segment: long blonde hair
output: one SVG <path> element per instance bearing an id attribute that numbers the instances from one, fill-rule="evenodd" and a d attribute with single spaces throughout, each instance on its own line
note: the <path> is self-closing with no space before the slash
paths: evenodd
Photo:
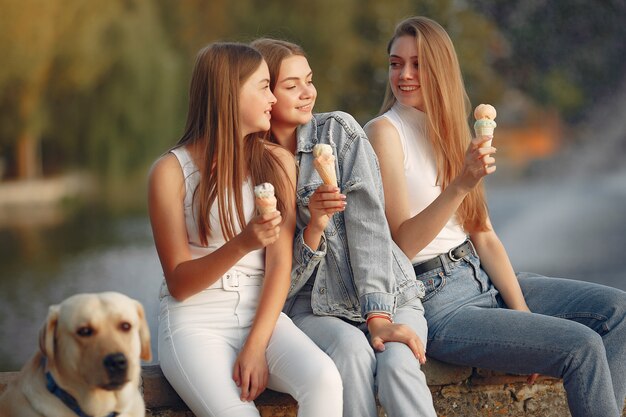
<path id="1" fill-rule="evenodd" d="M 189 93 L 189 106 L 185 131 L 176 146 L 195 145 L 201 150 L 195 162 L 200 171 L 201 178 L 193 197 L 195 215 L 202 244 L 206 245 L 211 232 L 210 221 L 210 208 L 217 201 L 221 231 L 228 240 L 236 235 L 236 220 L 242 229 L 245 224 L 242 191 L 245 180 L 249 176 L 254 184 L 269 182 L 274 185 L 278 202 L 277 209 L 283 211 L 287 197 L 289 178 L 280 160 L 256 135 L 252 134 L 241 140 L 240 107 L 239 99 L 241 86 L 259 67 L 263 61 L 261 54 L 250 46 L 238 43 L 220 42 L 208 45 L 198 53 L 192 76 Z"/>
<path id="2" fill-rule="evenodd" d="M 422 88 L 427 119 L 427 136 L 434 150 L 438 172 L 437 181 L 444 190 L 461 171 L 464 161 L 466 150 L 472 138 L 468 122 L 471 106 L 464 84 L 457 56 L 452 41 L 444 29 L 436 21 L 423 17 L 417 16 L 405 19 L 398 24 L 388 44 L 387 50 L 388 55 L 395 40 L 403 36 L 414 36 L 417 46 L 421 90 Z M 482 182 L 472 190 L 465 198 L 457 211 L 458 220 L 463 226 L 466 232 L 481 231 L 486 230 L 487 210 Z M 395 104 L 396 100 L 388 82 L 380 114 L 385 113 Z"/>

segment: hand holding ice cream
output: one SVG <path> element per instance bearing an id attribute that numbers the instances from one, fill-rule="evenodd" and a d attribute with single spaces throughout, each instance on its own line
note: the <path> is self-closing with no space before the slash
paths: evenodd
<path id="1" fill-rule="evenodd" d="M 255 201 L 257 209 L 260 215 L 276 211 L 276 207 L 277 201 L 274 194 L 274 188 L 272 184 L 268 183 L 263 183 L 254 187 Z"/>
<path id="2" fill-rule="evenodd" d="M 337 180 L 335 168 L 335 157 L 332 152 L 332 147 L 327 144 L 318 144 L 313 147 L 314 166 L 324 183 L 324 184 L 329 185 L 337 186 Z"/>
<path id="3" fill-rule="evenodd" d="M 493 136 L 494 130 L 497 126 L 495 119 L 497 114 L 496 109 L 492 106 L 488 104 L 480 104 L 475 108 L 474 115 L 476 121 L 474 124 L 474 128 L 477 137 L 489 136 Z M 482 146 L 491 146 L 491 139 L 482 144 Z"/>

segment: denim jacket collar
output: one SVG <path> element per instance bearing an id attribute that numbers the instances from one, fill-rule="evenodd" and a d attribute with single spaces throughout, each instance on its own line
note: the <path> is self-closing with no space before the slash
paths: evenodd
<path id="1" fill-rule="evenodd" d="M 298 126 L 296 135 L 297 137 L 297 142 L 296 155 L 299 155 L 304 152 L 308 153 L 312 151 L 314 146 L 319 143 L 317 136 L 317 126 L 314 122 L 315 119 L 312 119 L 309 123 Z"/>

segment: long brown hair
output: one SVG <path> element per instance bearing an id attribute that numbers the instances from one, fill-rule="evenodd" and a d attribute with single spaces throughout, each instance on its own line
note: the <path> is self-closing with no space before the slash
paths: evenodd
<path id="1" fill-rule="evenodd" d="M 306 58 L 306 55 L 303 49 L 298 45 L 287 41 L 269 38 L 259 38 L 250 43 L 250 45 L 259 51 L 267 63 L 270 75 L 270 88 L 273 92 L 276 85 L 282 62 L 287 58 L 294 56 L 302 56 Z M 270 131 L 265 134 L 265 138 L 274 143 L 278 143 Z"/>
<path id="2" fill-rule="evenodd" d="M 221 230 L 226 239 L 232 239 L 236 234 L 235 218 L 241 228 L 245 225 L 242 190 L 245 181 L 249 175 L 254 185 L 267 181 L 274 185 L 278 202 L 277 207 L 281 212 L 285 207 L 289 181 L 284 166 L 271 150 L 253 134 L 241 139 L 239 98 L 241 86 L 259 67 L 263 61 L 261 54 L 250 46 L 238 43 L 218 42 L 209 45 L 198 52 L 192 76 L 189 93 L 189 106 L 185 131 L 176 146 L 195 145 L 200 152 L 195 152 L 195 162 L 200 171 L 201 179 L 194 193 L 194 211 L 202 244 L 206 245 L 211 232 L 210 221 L 210 209 L 217 200 Z"/>
<path id="3" fill-rule="evenodd" d="M 438 172 L 437 181 L 444 190 L 461 171 L 464 161 L 466 150 L 472 138 L 468 122 L 471 106 L 463 81 L 460 67 L 453 43 L 444 29 L 436 21 L 423 17 L 418 16 L 405 19 L 398 24 L 387 46 L 388 55 L 395 40 L 403 36 L 413 36 L 417 44 L 420 81 L 423 94 L 427 119 L 427 135 L 435 153 Z M 457 211 L 458 220 L 463 226 L 466 232 L 481 231 L 486 230 L 487 210 L 482 182 L 472 190 L 465 198 Z M 396 100 L 388 82 L 380 114 L 385 113 L 395 104 Z"/>

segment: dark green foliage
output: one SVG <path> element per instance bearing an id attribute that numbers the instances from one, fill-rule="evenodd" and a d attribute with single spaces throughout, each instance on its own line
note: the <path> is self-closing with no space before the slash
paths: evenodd
<path id="1" fill-rule="evenodd" d="M 0 53 L 4 60 L 0 70 L 0 155 L 10 168 L 17 165 L 17 141 L 26 134 L 36 139 L 44 173 L 54 173 L 77 167 L 97 172 L 104 178 L 119 178 L 146 170 L 152 160 L 174 143 L 182 129 L 187 108 L 187 88 L 195 54 L 199 48 L 215 40 L 249 41 L 260 36 L 278 37 L 300 43 L 308 53 L 319 95 L 317 111 L 340 109 L 352 113 L 363 124 L 377 113 L 385 89 L 387 74 L 386 44 L 396 22 L 407 16 L 421 14 L 437 20 L 449 31 L 457 49 L 472 102 L 496 102 L 507 88 L 517 88 L 543 105 L 557 108 L 571 120 L 577 120 L 587 108 L 614 87 L 626 69 L 626 7 L 624 1 L 532 0 L 521 2 L 479 0 L 464 2 L 449 0 L 341 0 L 320 0 L 311 2 L 243 0 L 235 2 L 223 0 L 157 0 L 151 3 L 137 0 L 45 0 L 0 0 Z"/>

